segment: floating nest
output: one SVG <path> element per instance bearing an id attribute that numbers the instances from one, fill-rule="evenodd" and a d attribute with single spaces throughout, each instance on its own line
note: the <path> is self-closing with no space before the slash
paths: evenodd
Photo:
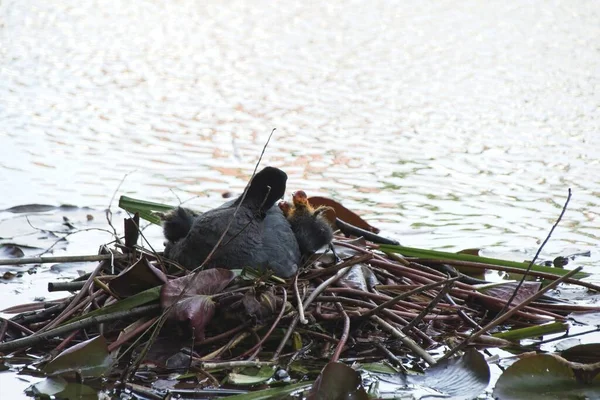
<path id="1" fill-rule="evenodd" d="M 449 253 L 431 252 L 387 244 L 372 232 L 359 238 L 352 236 L 361 230 L 341 221 L 332 245 L 308 258 L 295 277 L 288 280 L 250 269 L 235 271 L 220 268 L 192 271 L 179 268 L 159 253 L 137 245 L 139 218 L 125 219 L 125 240 L 101 246 L 95 271 L 71 282 L 51 284 L 49 290 L 67 290 L 75 294 L 61 300 L 16 306 L 4 311 L 18 315 L 0 322 L 0 356 L 5 365 L 34 373 L 44 373 L 62 389 L 52 394 L 59 397 L 75 385 L 77 390 L 97 394 L 99 389 L 110 396 L 164 398 L 177 394 L 184 397 L 240 395 L 249 390 L 268 389 L 279 395 L 308 390 L 309 396 L 317 396 L 327 379 L 350 379 L 348 393 L 366 396 L 354 369 L 338 366 L 342 363 L 360 370 L 406 375 L 406 371 L 425 372 L 467 355 L 473 360 L 472 348 L 505 347 L 523 351 L 516 339 L 567 330 L 566 316 L 573 311 L 597 311 L 597 307 L 577 306 L 548 297 L 543 293 L 565 281 L 599 291 L 598 287 L 575 279 L 582 273 L 557 269 L 528 271 L 529 281 L 488 284 L 467 274 L 492 270 L 523 274 L 527 263 L 494 262 L 471 255 L 450 258 Z M 484 390 L 488 383 L 480 369 L 488 369 L 480 354 L 476 361 L 466 362 L 480 377 L 461 390 Z M 47 387 L 32 387 L 33 394 L 48 395 Z M 522 328 L 544 329 L 532 333 Z"/>

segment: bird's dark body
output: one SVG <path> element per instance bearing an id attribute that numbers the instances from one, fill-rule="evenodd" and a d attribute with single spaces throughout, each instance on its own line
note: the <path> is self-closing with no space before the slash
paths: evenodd
<path id="1" fill-rule="evenodd" d="M 216 267 L 236 269 L 248 266 L 262 270 L 271 269 L 276 275 L 286 278 L 295 274 L 300 260 L 300 250 L 290 225 L 275 203 L 284 194 L 287 175 L 279 169 L 268 167 L 256 174 L 250 185 L 244 200 L 240 197 L 199 215 L 195 215 L 189 210 L 179 208 L 167 218 L 163 226 L 165 236 L 168 241 L 165 248 L 165 256 L 177 262 L 188 269 L 193 269 L 202 264 L 218 242 L 231 219 L 231 224 L 219 246 L 205 267 Z M 241 202 L 238 212 L 234 212 Z"/>

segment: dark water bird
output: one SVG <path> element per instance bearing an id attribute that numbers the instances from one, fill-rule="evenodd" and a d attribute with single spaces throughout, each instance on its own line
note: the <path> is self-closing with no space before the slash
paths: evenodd
<path id="1" fill-rule="evenodd" d="M 300 252 L 304 255 L 312 254 L 322 247 L 330 243 L 333 238 L 333 231 L 330 223 L 324 215 L 332 208 L 328 207 L 323 207 L 313 208 L 309 202 L 306 193 L 300 190 L 293 193 L 291 206 L 288 202 L 280 202 L 279 206 L 291 225 L 300 249 Z"/>
<path id="2" fill-rule="evenodd" d="M 278 276 L 286 278 L 295 274 L 301 257 L 297 241 L 289 223 L 279 208 L 275 204 L 277 200 L 283 197 L 286 187 L 287 175 L 279 169 L 272 167 L 266 167 L 255 175 L 248 187 L 246 197 L 241 196 L 218 207 L 198 215 L 191 211 L 180 207 L 166 217 L 163 226 L 164 235 L 167 240 L 164 255 L 189 269 L 193 269 L 201 265 L 217 243 L 232 218 L 232 222 L 219 247 L 206 265 L 206 268 L 217 267 L 236 269 L 248 266 L 262 270 L 271 269 Z M 239 204 L 239 210 L 233 215 Z"/>

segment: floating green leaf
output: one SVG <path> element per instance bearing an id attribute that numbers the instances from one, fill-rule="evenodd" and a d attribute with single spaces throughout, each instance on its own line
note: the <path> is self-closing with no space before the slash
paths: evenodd
<path id="1" fill-rule="evenodd" d="M 387 374 L 396 374 L 399 372 L 388 364 L 381 362 L 377 362 L 379 363 L 365 363 L 360 365 L 361 369 L 369 372 Z"/>
<path id="2" fill-rule="evenodd" d="M 585 383 L 579 381 L 570 363 L 562 357 L 546 354 L 539 354 L 523 358 L 511 365 L 501 376 L 497 382 L 493 393 L 494 397 L 504 400 L 564 400 L 595 399 L 600 398 L 600 380 L 598 374 L 592 382 Z"/>
<path id="3" fill-rule="evenodd" d="M 234 385 L 246 386 L 253 385 L 265 382 L 269 380 L 273 375 L 273 368 L 269 366 L 264 366 L 260 368 L 250 367 L 252 368 L 245 368 L 238 373 L 232 372 L 227 375 L 227 382 L 228 382 Z"/>
<path id="4" fill-rule="evenodd" d="M 468 254 L 462 254 L 423 249 L 396 245 L 380 245 L 380 250 L 391 253 L 398 253 L 408 257 L 416 257 L 428 259 L 449 260 L 465 261 L 483 263 L 494 265 L 510 267 L 522 269 L 527 269 L 530 263 L 517 262 L 477 256 Z M 553 274 L 561 276 L 565 275 L 570 271 L 561 269 L 534 264 L 531 269 L 533 271 Z M 578 279 L 587 277 L 589 274 L 580 272 L 573 276 Z"/>
<path id="5" fill-rule="evenodd" d="M 505 332 L 495 333 L 491 335 L 494 337 L 500 338 L 508 340 L 520 340 L 530 338 L 538 337 L 549 334 L 563 332 L 568 331 L 569 325 L 565 323 L 559 322 L 555 322 L 542 325 L 535 326 L 517 329 L 513 329 Z"/>
<path id="6" fill-rule="evenodd" d="M 45 366 L 44 372 L 50 375 L 57 375 L 67 373 L 76 372 L 88 377 L 99 377 L 112 365 L 113 359 L 108 351 L 106 339 L 101 335 L 83 342 L 69 348 L 61 353 Z"/>
<path id="7" fill-rule="evenodd" d="M 140 217 L 154 224 L 161 225 L 161 220 L 159 216 L 154 213 L 159 212 L 167 212 L 173 209 L 173 206 L 136 199 L 126 196 L 121 196 L 119 200 L 119 207 L 133 214 L 137 212 Z"/>

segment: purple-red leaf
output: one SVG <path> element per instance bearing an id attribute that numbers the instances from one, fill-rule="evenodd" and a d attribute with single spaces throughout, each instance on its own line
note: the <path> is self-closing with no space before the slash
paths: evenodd
<path id="1" fill-rule="evenodd" d="M 206 327 L 214 315 L 215 311 L 215 305 L 210 295 L 219 293 L 228 286 L 235 276 L 233 272 L 229 270 L 216 268 L 203 271 L 170 281 L 163 285 L 161 292 L 161 305 L 164 310 L 172 306 L 169 318 L 179 321 L 189 321 L 190 326 L 194 331 L 194 337 L 198 340 L 203 340 Z"/>
<path id="2" fill-rule="evenodd" d="M 176 279 L 170 281 L 163 285 L 161 292 L 161 306 L 164 308 L 171 306 L 177 300 L 184 289 L 186 290 L 182 298 L 197 295 L 211 295 L 219 293 L 235 278 L 235 274 L 231 271 L 226 269 L 214 268 L 205 270 Z"/>
<path id="3" fill-rule="evenodd" d="M 196 296 L 185 298 L 178 302 L 173 308 L 169 317 L 179 321 L 188 321 L 193 330 L 195 339 L 198 340 L 203 340 L 206 327 L 214 315 L 215 311 L 215 305 L 213 301 L 209 296 L 203 295 L 196 295 Z"/>

